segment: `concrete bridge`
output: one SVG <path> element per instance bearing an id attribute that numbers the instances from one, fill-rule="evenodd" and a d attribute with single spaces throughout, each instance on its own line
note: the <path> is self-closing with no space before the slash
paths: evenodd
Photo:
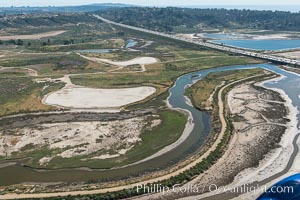
<path id="1" fill-rule="evenodd" d="M 279 56 L 269 55 L 264 53 L 247 50 L 242 49 L 230 46 L 223 45 L 210 42 L 198 41 L 200 40 L 194 39 L 189 39 L 174 35 L 159 32 L 145 29 L 132 26 L 114 22 L 99 16 L 100 15 L 95 15 L 93 16 L 107 23 L 130 29 L 155 35 L 181 41 L 190 43 L 206 47 L 219 50 L 228 52 L 241 55 L 258 58 L 277 63 L 289 65 L 300 66 L 300 60 L 285 58 Z"/>

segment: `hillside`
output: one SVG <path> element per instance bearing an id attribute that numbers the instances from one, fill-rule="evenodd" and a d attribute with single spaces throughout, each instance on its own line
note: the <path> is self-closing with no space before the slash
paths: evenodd
<path id="1" fill-rule="evenodd" d="M 289 31 L 300 31 L 300 13 L 295 13 L 279 11 L 264 11 L 244 10 L 208 9 L 177 8 L 174 7 L 162 8 L 153 8 L 147 7 L 139 8 L 129 7 L 131 8 L 109 9 L 104 11 L 98 12 L 101 15 L 106 18 L 119 22 L 135 26 L 142 27 L 149 29 L 170 32 L 174 31 L 178 27 L 190 29 L 195 28 L 201 29 L 208 28 L 225 28 L 236 29 L 240 28 L 255 29 L 280 30 Z"/>

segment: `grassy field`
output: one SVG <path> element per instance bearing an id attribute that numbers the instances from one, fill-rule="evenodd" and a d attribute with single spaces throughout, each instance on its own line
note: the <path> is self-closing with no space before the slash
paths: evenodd
<path id="1" fill-rule="evenodd" d="M 133 109 L 147 107 L 156 107 L 165 105 L 163 102 L 169 94 L 166 91 L 180 75 L 193 71 L 210 68 L 229 65 L 237 65 L 253 63 L 259 63 L 262 61 L 245 57 L 228 55 L 222 52 L 206 50 L 185 49 L 181 47 L 171 46 L 156 45 L 152 47 L 154 53 L 161 62 L 149 65 L 146 66 L 146 71 L 141 73 L 136 73 L 126 70 L 125 73 L 114 73 L 91 75 L 86 75 L 70 76 L 73 83 L 78 85 L 95 88 L 115 88 L 134 87 L 143 85 L 154 86 L 157 88 L 165 88 L 163 91 L 156 93 L 153 99 L 148 97 L 149 102 L 138 102 L 143 104 L 126 107 L 128 108 Z M 127 52 L 125 53 L 115 52 L 111 55 L 110 59 L 118 60 L 118 58 L 122 58 L 122 60 L 130 59 L 136 56 L 154 56 L 151 54 L 149 55 L 145 52 Z M 102 59 L 109 55 L 102 54 Z"/>
<path id="2" fill-rule="evenodd" d="M 61 51 L 59 52 L 70 51 L 80 50 L 91 49 L 98 49 L 117 48 L 121 48 L 124 46 L 125 42 L 123 39 L 117 38 L 119 39 L 115 39 L 99 40 L 86 42 L 82 41 L 81 43 L 73 43 L 73 41 L 73 40 L 70 39 L 70 41 L 72 41 L 72 43 L 71 44 L 59 45 L 61 44 L 55 45 L 50 45 L 44 46 L 42 45 L 28 48 L 28 49 L 37 51 L 48 52 L 54 52 Z"/>
<path id="3" fill-rule="evenodd" d="M 168 63 L 159 63 L 146 66 L 147 71 L 143 73 L 109 74 L 88 75 L 84 75 L 71 77 L 73 83 L 84 86 L 93 87 L 103 87 L 107 88 L 118 87 L 125 87 L 139 85 L 143 85 L 153 83 L 165 84 L 170 86 L 177 77 L 185 73 L 198 70 L 221 66 L 232 65 L 237 65 L 251 63 L 258 63 L 259 61 L 249 58 L 242 57 L 236 56 L 230 56 L 225 54 L 219 55 L 214 56 L 202 57 L 198 59 L 193 60 L 181 61 L 177 61 L 177 55 L 174 59 L 174 62 L 169 60 Z M 173 52 L 181 55 L 179 59 L 185 58 L 182 56 L 187 52 Z"/>
<path id="4" fill-rule="evenodd" d="M 8 78 L 6 77 L 4 78 L 0 78 L 0 116 L 2 116 L 17 113 L 22 113 L 40 111 L 48 111 L 56 109 L 56 108 L 42 104 L 41 100 L 45 94 L 57 90 L 65 85 L 61 83 L 36 83 L 30 78 L 25 77 L 21 78 L 16 78 L 12 77 Z"/>
<path id="5" fill-rule="evenodd" d="M 104 64 L 97 63 L 86 60 L 75 53 L 70 54 L 44 54 L 36 55 L 32 54 L 28 55 L 20 55 L 14 58 L 13 56 L 6 59 L 0 60 L 0 66 L 7 67 L 7 68 L 12 67 L 26 67 L 31 69 L 36 70 L 39 76 L 61 76 L 65 74 L 81 73 L 104 72 L 115 68 Z"/>
<path id="6" fill-rule="evenodd" d="M 0 73 L 0 79 L 3 78 L 14 78 L 18 77 L 27 76 L 27 73 L 25 72 L 19 72 L 11 71 L 9 72 L 4 72 Z"/>
<path id="7" fill-rule="evenodd" d="M 96 168 L 109 168 L 117 166 L 120 166 L 132 163 L 147 157 L 158 151 L 164 147 L 176 141 L 181 135 L 185 127 L 186 122 L 186 118 L 183 114 L 176 111 L 161 111 L 159 114 L 160 118 L 162 121 L 160 125 L 156 127 L 151 130 L 146 130 L 142 132 L 141 137 L 142 141 L 137 143 L 134 147 L 125 154 L 119 157 L 102 160 L 80 160 L 87 158 L 95 156 L 93 154 L 85 156 L 77 156 L 70 158 L 55 157 L 54 159 L 50 161 L 46 168 L 53 168 L 76 167 L 80 167 L 82 166 Z M 61 151 L 61 149 L 50 149 L 46 146 L 39 147 L 33 146 L 22 149 L 22 152 L 15 153 L 12 158 L 15 157 L 21 158 L 24 157 L 32 157 L 26 164 L 30 166 L 40 167 L 38 163 L 42 157 L 54 155 Z"/>

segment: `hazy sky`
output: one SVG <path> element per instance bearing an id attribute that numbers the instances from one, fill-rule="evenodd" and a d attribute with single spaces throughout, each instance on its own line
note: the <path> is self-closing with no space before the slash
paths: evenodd
<path id="1" fill-rule="evenodd" d="M 197 0 L 188 0 L 184 1 L 180 0 L 112 0 L 114 1 L 108 0 L 0 0 L 0 7 L 9 6 L 50 6 L 54 5 L 58 6 L 71 5 L 81 5 L 95 3 L 123 3 L 139 5 L 158 6 L 164 6 L 168 5 L 173 6 L 181 6 L 186 5 L 184 6 L 218 5 L 300 5 L 300 0 L 262 0 L 215 0 L 211 1 Z"/>

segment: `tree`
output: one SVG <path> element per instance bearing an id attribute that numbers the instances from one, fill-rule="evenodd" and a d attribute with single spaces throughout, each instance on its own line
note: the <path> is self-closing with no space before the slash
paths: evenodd
<path id="1" fill-rule="evenodd" d="M 196 27 L 229 28 L 249 28 L 266 29 L 290 31 L 300 31 L 300 13 L 295 13 L 279 11 L 275 12 L 271 11 L 241 10 L 233 9 L 235 10 L 219 9 L 201 9 L 179 8 L 172 7 L 164 8 L 154 8 L 146 7 L 142 8 L 128 7 L 129 8 L 113 9 L 99 12 L 100 15 L 111 20 L 122 23 L 138 27 L 167 32 L 172 32 L 175 27 L 182 27 L 188 29 L 192 29 Z"/>
<path id="2" fill-rule="evenodd" d="M 16 41 L 12 39 L 8 41 L 7 44 L 14 45 L 16 45 Z"/>
<path id="3" fill-rule="evenodd" d="M 20 39 L 18 39 L 16 43 L 16 45 L 18 45 L 22 46 L 23 45 L 23 41 Z"/>
<path id="4" fill-rule="evenodd" d="M 69 45 L 70 44 L 69 40 L 65 40 L 63 41 L 64 45 Z"/>
<path id="5" fill-rule="evenodd" d="M 124 36 L 126 34 L 122 31 L 120 31 L 116 33 L 118 34 L 116 35 L 120 36 Z"/>

